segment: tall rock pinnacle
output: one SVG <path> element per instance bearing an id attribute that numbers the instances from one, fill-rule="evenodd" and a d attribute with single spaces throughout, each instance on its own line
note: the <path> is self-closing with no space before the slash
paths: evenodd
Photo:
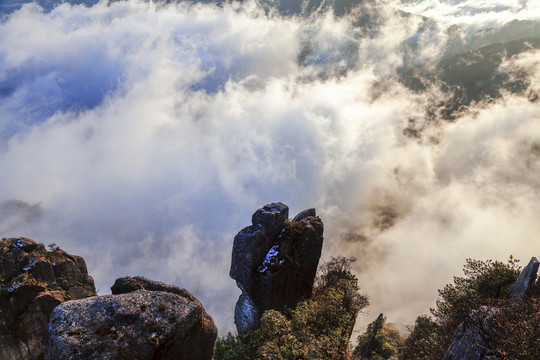
<path id="1" fill-rule="evenodd" d="M 288 207 L 281 203 L 271 203 L 256 211 L 252 217 L 252 225 L 241 230 L 234 238 L 230 275 L 237 283 L 242 292 L 235 307 L 235 323 L 239 332 L 249 331 L 258 327 L 259 318 L 265 310 L 272 309 L 280 310 L 294 307 L 299 301 L 310 297 L 323 243 L 323 223 L 316 215 L 315 209 L 308 209 L 301 212 L 292 220 L 288 219 Z"/>

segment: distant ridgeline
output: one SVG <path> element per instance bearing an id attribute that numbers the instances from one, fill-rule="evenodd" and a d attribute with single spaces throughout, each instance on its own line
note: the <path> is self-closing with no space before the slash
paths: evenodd
<path id="1" fill-rule="evenodd" d="M 373 5 L 377 2 L 373 0 L 278 0 L 274 1 L 270 0 L 258 0 L 259 4 L 268 10 L 275 9 L 284 15 L 302 15 L 307 16 L 316 13 L 320 13 L 331 10 L 338 16 L 346 15 L 356 6 L 360 4 L 368 4 Z M 99 0 L 4 0 L 0 6 L 0 12 L 9 13 L 20 8 L 24 4 L 33 2 L 37 3 L 47 11 L 50 11 L 60 4 L 65 3 L 76 5 L 84 5 L 88 7 L 98 4 Z M 222 4 L 228 2 L 227 0 L 154 0 L 153 3 L 179 3 L 183 2 L 194 3 L 207 3 Z M 111 3 L 122 0 L 110 0 Z"/>
<path id="2" fill-rule="evenodd" d="M 524 96 L 534 101 L 540 98 L 540 94 L 528 92 L 530 77 L 499 70 L 500 64 L 514 56 L 540 48 L 540 25 L 537 21 L 513 20 L 497 28 L 488 28 L 472 33 L 456 25 L 448 27 L 444 39 L 446 48 L 438 58 L 422 63 L 416 51 L 423 34 L 435 30 L 438 25 L 434 20 L 414 14 L 396 10 L 403 19 L 414 17 L 419 25 L 400 46 L 403 54 L 403 64 L 398 70 L 398 80 L 414 92 L 429 93 L 436 89 L 446 95 L 433 98 L 427 109 L 426 116 L 427 121 L 443 120 L 454 121 L 472 102 L 489 101 L 500 97 L 505 92 Z M 259 5 L 268 12 L 275 11 L 284 16 L 297 16 L 305 18 L 331 11 L 336 17 L 349 16 L 356 40 L 365 37 L 375 37 L 380 34 L 387 19 L 382 14 L 384 4 L 373 0 L 258 0 Z M 26 3 L 35 2 L 49 12 L 61 3 L 94 6 L 99 0 L 4 0 L 0 6 L 0 14 L 8 15 Z M 312 56 L 313 48 L 308 39 L 303 39 L 298 57 L 298 65 L 305 66 L 320 60 L 317 56 Z M 358 47 L 354 39 L 349 45 L 349 49 L 342 55 L 346 65 L 344 71 L 355 69 L 358 61 Z M 411 119 L 408 127 L 403 130 L 405 135 L 414 138 L 421 138 L 426 124 L 425 119 Z M 184 0 L 190 3 L 207 3 L 222 4 L 228 2 L 221 0 Z M 163 3 L 184 2 L 180 0 L 168 0 Z"/>
<path id="3" fill-rule="evenodd" d="M 540 99 L 540 94 L 528 91 L 530 84 L 530 77 L 519 73 L 520 69 L 509 69 L 509 71 L 500 71 L 501 64 L 517 55 L 529 52 L 534 49 L 540 49 L 540 24 L 534 21 L 522 21 L 514 20 L 497 29 L 486 29 L 466 37 L 461 29 L 453 27 L 448 30 L 449 36 L 446 52 L 441 59 L 435 62 L 408 68 L 400 75 L 400 80 L 405 86 L 418 93 L 429 92 L 436 88 L 446 94 L 445 100 L 441 103 L 439 98 L 428 107 L 425 120 L 432 121 L 439 119 L 453 121 L 474 102 L 491 101 L 500 97 L 506 92 L 527 97 L 531 102 Z M 413 123 L 404 131 L 405 135 L 412 137 L 419 137 L 421 130 Z"/>

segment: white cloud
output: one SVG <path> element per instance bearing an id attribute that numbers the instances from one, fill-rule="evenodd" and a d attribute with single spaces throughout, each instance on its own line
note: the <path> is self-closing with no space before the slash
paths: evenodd
<path id="1" fill-rule="evenodd" d="M 0 200 L 15 199 L 40 206 L 40 216 L 28 220 L 0 222 L 1 236 L 27 235 L 45 243 L 54 242 L 73 253 L 84 256 L 102 294 L 119 276 L 141 275 L 182 286 L 193 292 L 216 320 L 222 334 L 232 328 L 233 309 L 238 292 L 233 280 L 227 277 L 233 235 L 250 222 L 251 214 L 266 202 L 283 201 L 291 206 L 291 213 L 315 206 L 325 223 L 326 241 L 323 256 L 356 254 L 361 285 L 372 298 L 373 312 L 386 311 L 391 321 L 413 322 L 415 315 L 426 311 L 438 289 L 454 275 L 467 257 L 533 256 L 532 240 L 539 227 L 533 220 L 538 209 L 530 192 L 538 188 L 538 104 L 508 95 L 499 103 L 487 105 L 449 125 L 434 129 L 442 141 L 438 144 L 422 145 L 401 135 L 407 119 L 424 116 L 426 98 L 408 92 L 392 78 L 404 63 L 402 42 L 412 37 L 420 23 L 416 18 L 397 20 L 392 9 L 383 12 L 384 31 L 369 39 L 350 27 L 349 20 L 327 16 L 305 19 L 267 15 L 253 3 L 217 6 L 184 4 L 161 6 L 134 1 L 109 4 L 102 2 L 91 8 L 61 5 L 48 14 L 29 4 L 0 24 L 0 171 L 3 175 Z M 419 35 L 415 53 L 426 63 L 444 52 L 445 24 Z M 499 70 L 535 69 L 536 54 L 507 61 Z M 374 97 L 373 85 L 385 78 L 386 90 Z M 303 62 L 298 64 L 299 55 L 307 48 Z M 513 234 L 520 239 L 512 242 L 507 239 Z"/>
<path id="2" fill-rule="evenodd" d="M 495 27 L 499 26 L 513 19 L 538 21 L 540 14 L 540 5 L 537 1 L 523 0 L 427 0 L 417 1 L 399 0 L 396 2 L 399 7 L 405 11 L 425 16 L 429 18 L 445 24 L 466 26 L 472 31 L 476 31 L 484 28 Z"/>

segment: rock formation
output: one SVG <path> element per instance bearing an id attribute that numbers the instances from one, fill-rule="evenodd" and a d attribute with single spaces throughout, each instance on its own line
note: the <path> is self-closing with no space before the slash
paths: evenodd
<path id="1" fill-rule="evenodd" d="M 69 254 L 53 246 L 53 251 L 47 251 L 43 244 L 39 244 L 28 238 L 18 238 L 2 239 L 0 245 L 0 359 L 38 359 L 43 358 L 43 354 L 47 345 L 49 320 L 51 312 L 57 305 L 67 300 L 80 299 L 96 295 L 93 279 L 88 274 L 85 262 L 83 258 Z"/>
<path id="2" fill-rule="evenodd" d="M 530 261 L 528 265 L 524 268 L 513 287 L 510 297 L 511 300 L 519 300 L 523 298 L 529 294 L 532 290 L 534 286 L 537 275 L 539 269 L 540 263 L 534 256 Z"/>
<path id="3" fill-rule="evenodd" d="M 175 294 L 184 297 L 191 301 L 199 303 L 197 299 L 189 292 L 185 289 L 175 286 L 156 281 L 140 276 L 135 277 L 125 276 L 127 277 L 117 278 L 111 289 L 112 294 L 121 294 L 133 292 L 137 290 L 158 291 L 163 291 Z"/>
<path id="4" fill-rule="evenodd" d="M 132 277 L 127 276 L 127 277 L 118 278 L 111 288 L 112 294 L 121 294 L 128 293 L 139 290 L 156 291 L 161 291 L 175 294 L 192 302 L 197 304 L 202 310 L 202 314 L 203 318 L 202 323 L 203 326 L 200 338 L 200 348 L 213 349 L 217 334 L 217 329 L 212 318 L 204 309 L 203 305 L 187 290 L 176 286 L 166 284 L 143 277 L 142 276 Z M 204 360 L 204 352 L 200 352 L 200 358 Z"/>
<path id="5" fill-rule="evenodd" d="M 50 360 L 65 359 L 93 360 L 98 356 L 100 360 L 125 359 L 167 359 L 190 360 L 194 359 L 207 360 L 212 359 L 214 345 L 217 335 L 217 330 L 212 319 L 197 300 L 187 290 L 146 279 L 142 277 L 117 279 L 112 288 L 114 294 L 63 303 L 54 309 L 49 326 L 50 336 L 49 350 L 45 358 Z"/>
<path id="6" fill-rule="evenodd" d="M 452 342 L 443 360 L 483 360 L 494 359 L 494 357 L 490 352 L 484 338 L 481 336 L 489 330 L 490 321 L 493 317 L 500 309 L 484 306 L 479 309 L 472 311 L 468 318 L 459 326 L 452 339 Z M 522 271 L 516 282 L 510 295 L 510 300 L 515 302 L 524 299 L 533 289 L 540 263 L 534 256 Z"/>
<path id="7" fill-rule="evenodd" d="M 484 340 L 482 336 L 483 329 L 488 329 L 490 320 L 497 310 L 494 308 L 484 306 L 479 309 L 472 311 L 468 318 L 459 326 L 454 335 L 450 346 L 443 359 L 444 360 L 487 360 L 492 359 L 490 351 L 483 345 Z"/>
<path id="8" fill-rule="evenodd" d="M 293 220 L 288 220 L 288 207 L 281 203 L 271 203 L 256 211 L 252 217 L 252 225 L 241 230 L 234 238 L 230 275 L 237 283 L 242 292 L 235 308 L 235 323 L 239 332 L 249 331 L 258 327 L 259 318 L 265 310 L 272 309 L 282 310 L 286 307 L 293 308 L 299 301 L 310 297 L 323 243 L 323 225 L 320 219 L 316 216 L 315 209 L 302 210 Z"/>

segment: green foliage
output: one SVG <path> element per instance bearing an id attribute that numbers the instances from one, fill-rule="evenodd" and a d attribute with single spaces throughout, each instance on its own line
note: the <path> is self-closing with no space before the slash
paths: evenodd
<path id="1" fill-rule="evenodd" d="M 447 327 L 443 327 L 436 322 L 431 317 L 422 315 L 417 318 L 414 326 L 409 336 L 405 340 L 400 358 L 402 360 L 415 360 L 426 359 L 439 360 L 443 358 L 453 335 L 453 331 Z"/>
<path id="2" fill-rule="evenodd" d="M 494 305 L 499 299 L 507 299 L 512 287 L 520 273 L 520 268 L 517 264 L 518 260 L 514 259 L 511 255 L 507 263 L 489 260 L 485 261 L 467 259 L 463 270 L 466 277 L 454 277 L 454 284 L 449 284 L 439 291 L 439 298 L 436 304 L 436 308 L 430 310 L 439 323 L 445 323 L 452 327 L 456 328 L 469 314 L 472 310 L 477 309 L 483 305 Z"/>
<path id="3" fill-rule="evenodd" d="M 256 351 L 251 345 L 252 342 L 250 334 L 245 334 L 233 335 L 229 332 L 227 336 L 217 339 L 214 352 L 214 359 L 219 360 L 255 359 Z"/>
<path id="4" fill-rule="evenodd" d="M 386 318 L 380 317 L 368 325 L 366 332 L 357 338 L 357 345 L 353 352 L 355 359 L 385 360 L 390 359 L 395 359 L 399 353 L 403 342 L 399 333 L 399 332 L 386 326 Z"/>
<path id="5" fill-rule="evenodd" d="M 323 293 L 328 289 L 337 289 L 343 293 L 343 307 L 353 315 L 355 319 L 361 309 L 365 308 L 369 304 L 366 296 L 360 293 L 357 278 L 351 273 L 351 265 L 356 259 L 352 257 L 350 258 L 338 257 L 336 258 L 332 257 L 329 261 L 325 263 L 320 267 L 319 272 L 315 280 L 315 287 L 314 292 L 316 296 L 319 293 Z"/>
<path id="6" fill-rule="evenodd" d="M 60 248 L 56 243 L 50 243 L 48 246 L 50 251 L 55 252 L 61 249 Z"/>
<path id="7" fill-rule="evenodd" d="M 423 316 L 418 317 L 410 335 L 405 342 L 402 356 L 402 360 L 439 360 L 443 357 L 451 342 L 452 337 L 458 326 L 467 318 L 471 311 L 479 308 L 484 305 L 491 306 L 500 306 L 507 302 L 508 296 L 521 270 L 516 259 L 511 256 L 507 263 L 490 260 L 486 261 L 467 259 L 463 269 L 465 277 L 454 277 L 454 284 L 449 284 L 439 291 L 439 298 L 431 312 L 434 318 Z"/>
<path id="8" fill-rule="evenodd" d="M 337 258 L 332 258 L 329 262 L 322 265 L 317 279 L 313 297 L 300 303 L 293 309 L 285 313 L 274 310 L 268 310 L 262 315 L 259 328 L 251 333 L 234 336 L 230 334 L 218 340 L 214 356 L 215 360 L 252 359 L 269 360 L 273 359 L 300 360 L 316 359 L 341 360 L 349 359 L 348 343 L 357 315 L 368 303 L 367 297 L 360 294 L 356 278 L 350 271 L 350 264 L 355 259 Z"/>
<path id="9" fill-rule="evenodd" d="M 298 239 L 301 239 L 301 234 L 303 233 L 304 229 L 304 228 L 301 222 L 294 221 L 287 219 L 284 223 L 284 229 L 281 239 L 281 241 L 289 240 L 294 241 L 298 241 Z"/>
<path id="10" fill-rule="evenodd" d="M 268 310 L 263 315 L 261 319 L 260 326 L 256 334 L 259 345 L 256 354 L 256 359 L 302 359 L 303 353 L 301 343 L 297 336 L 293 331 L 292 321 L 288 319 L 280 312 L 273 310 Z"/>

